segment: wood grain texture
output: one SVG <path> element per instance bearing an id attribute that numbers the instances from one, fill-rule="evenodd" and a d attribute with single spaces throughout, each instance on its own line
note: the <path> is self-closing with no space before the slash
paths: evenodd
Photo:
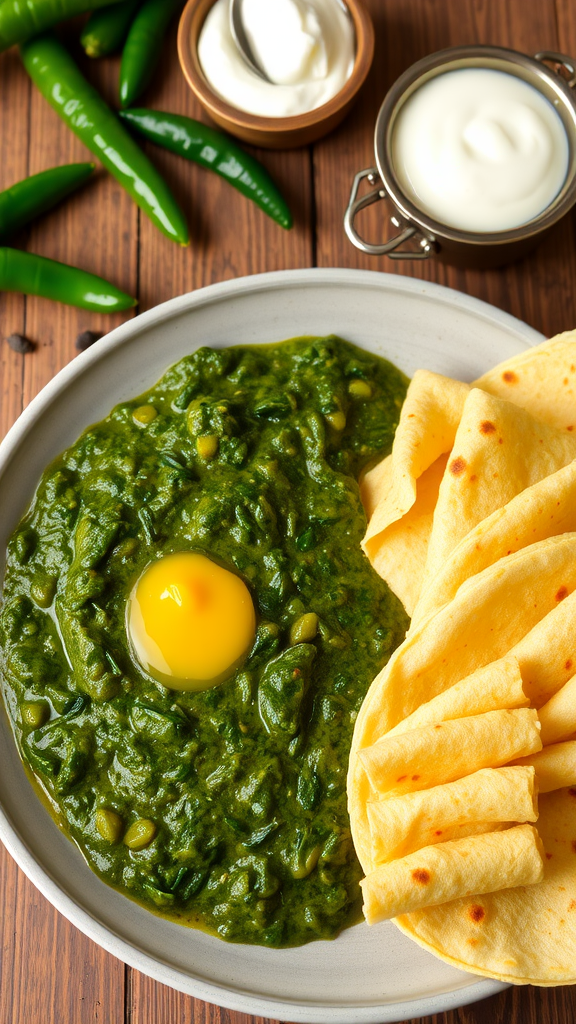
<path id="1" fill-rule="evenodd" d="M 0 190 L 5 189 L 28 174 L 29 133 L 28 129 L 31 87 L 15 51 L 9 51 L 0 62 Z M 4 343 L 0 343 L 0 438 L 4 435 L 21 411 L 23 394 L 23 359 Z M 26 325 L 25 316 L 26 312 L 25 301 L 22 296 L 2 294 L 0 298 L 0 315 L 1 335 L 13 333 L 25 333 Z"/>
<path id="2" fill-rule="evenodd" d="M 359 101 L 340 129 L 312 148 L 284 153 L 257 152 L 285 193 L 295 213 L 295 230 L 287 233 L 214 175 L 146 143 L 146 151 L 168 180 L 189 218 L 193 244 L 180 250 L 155 231 L 111 177 L 102 173 L 64 206 L 43 218 L 14 243 L 99 273 L 140 298 L 140 311 L 181 293 L 215 281 L 263 271 L 314 265 L 359 267 L 420 277 L 466 291 L 513 313 L 548 334 L 576 325 L 576 239 L 574 214 L 564 220 L 534 254 L 518 265 L 485 273 L 456 270 L 435 261 L 408 264 L 362 256 L 343 236 L 342 218 L 354 172 L 373 164 L 373 130 L 376 114 L 387 88 L 409 64 L 433 50 L 461 43 L 490 42 L 530 52 L 547 47 L 576 54 L 576 6 L 567 0 L 368 0 L 376 26 L 377 50 L 373 70 Z M 124 966 L 82 936 L 51 908 L 0 848 L 0 1024 L 268 1024 L 260 1018 L 226 1011 L 179 994 Z M 19 296 L 0 296 L 0 437 L 23 407 L 57 370 L 75 356 L 74 339 L 81 329 L 107 330 L 133 314 L 110 318 Z M 87 152 L 28 83 L 15 50 L 0 56 L 0 188 L 48 166 L 87 158 Z M 575 1024 L 576 988 L 545 989 L 517 988 L 473 1006 L 423 1019 L 423 1024 Z M 205 118 L 178 71 L 173 28 L 153 85 L 142 104 Z M 76 24 L 64 33 L 85 72 L 113 105 L 115 101 L 118 60 L 91 62 L 79 55 Z M 34 354 L 22 358 L 11 351 L 3 339 L 14 331 L 28 334 L 39 346 Z M 366 212 L 363 229 L 378 240 L 387 229 L 387 211 L 381 205 Z"/>

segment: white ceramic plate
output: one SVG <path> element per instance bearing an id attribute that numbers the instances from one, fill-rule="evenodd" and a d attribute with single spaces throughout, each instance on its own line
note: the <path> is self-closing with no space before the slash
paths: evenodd
<path id="1" fill-rule="evenodd" d="M 369 272 L 327 269 L 272 273 L 218 284 L 175 299 L 123 325 L 60 372 L 23 413 L 0 447 L 0 579 L 7 538 L 24 512 L 44 467 L 90 424 L 104 417 L 114 404 L 148 389 L 168 366 L 201 345 L 271 342 L 299 335 L 336 333 L 393 361 L 409 375 L 419 366 L 471 381 L 493 365 L 542 339 L 535 331 L 501 311 L 459 293 L 408 278 Z M 0 714 L 0 838 L 29 878 L 64 916 L 108 951 L 139 970 L 190 995 L 246 1013 L 309 1024 L 381 1024 L 439 1012 L 487 997 L 506 986 L 458 971 L 429 955 L 388 923 L 369 929 L 364 924 L 345 931 L 337 940 L 286 950 L 234 945 L 156 917 L 103 884 L 88 868 L 76 848 L 62 835 L 32 792 L 17 754 L 4 712 Z"/>

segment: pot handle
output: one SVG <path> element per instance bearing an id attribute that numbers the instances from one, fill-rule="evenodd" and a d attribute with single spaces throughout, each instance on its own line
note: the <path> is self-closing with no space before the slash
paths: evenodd
<path id="1" fill-rule="evenodd" d="M 559 65 L 567 70 L 570 76 L 568 79 L 563 79 L 570 89 L 576 85 L 576 60 L 564 54 L 558 52 L 545 50 L 546 51 L 540 51 L 534 55 L 535 59 L 543 63 L 550 63 L 555 65 Z"/>
<path id="2" fill-rule="evenodd" d="M 370 255 L 389 255 L 392 259 L 421 260 L 427 259 L 435 253 L 436 249 L 435 243 L 420 234 L 419 241 L 420 249 L 396 251 L 405 242 L 419 233 L 417 228 L 413 226 L 407 226 L 386 243 L 373 244 L 366 241 L 359 235 L 354 226 L 355 217 L 361 210 L 383 199 L 387 199 L 388 195 L 382 184 L 377 184 L 379 180 L 378 170 L 374 168 L 368 168 L 356 174 L 353 183 L 349 201 L 344 218 L 344 227 L 349 240 L 360 250 Z M 376 186 L 373 190 L 358 198 L 358 193 L 361 182 L 366 178 L 371 185 Z M 397 228 L 402 226 L 399 220 L 394 215 L 391 220 Z"/>

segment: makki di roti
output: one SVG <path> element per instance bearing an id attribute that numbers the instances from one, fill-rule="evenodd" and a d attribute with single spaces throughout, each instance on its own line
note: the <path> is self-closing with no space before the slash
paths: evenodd
<path id="1" fill-rule="evenodd" d="M 154 911 L 185 923 L 200 925 L 228 940 L 283 946 L 332 937 L 360 917 L 360 869 L 352 846 L 346 804 L 345 780 L 353 723 L 369 685 L 404 635 L 409 621 L 400 604 L 366 560 L 359 546 L 366 523 L 356 480 L 362 469 L 389 452 L 408 381 L 392 365 L 335 337 L 301 339 L 276 345 L 199 350 L 170 369 L 150 392 L 123 403 L 87 432 L 46 470 L 29 511 L 10 541 L 1 620 L 3 691 L 21 754 L 65 829 L 101 878 Z M 187 603 L 199 613 L 199 629 L 186 629 Z M 232 638 L 225 624 L 235 614 L 243 619 Z"/>
<path id="2" fill-rule="evenodd" d="M 363 866 L 364 913 L 370 923 L 391 916 L 406 934 L 453 965 L 511 982 L 550 985 L 576 982 L 576 522 L 574 518 L 574 475 L 576 463 L 576 333 L 567 333 L 495 368 L 471 386 L 419 370 L 409 387 L 391 455 L 367 474 L 362 489 L 370 518 L 363 544 L 373 564 L 402 599 L 413 620 L 406 638 L 372 685 L 355 724 L 348 780 L 349 806 L 355 846 Z M 533 750 L 521 756 L 513 752 L 524 744 Z"/>

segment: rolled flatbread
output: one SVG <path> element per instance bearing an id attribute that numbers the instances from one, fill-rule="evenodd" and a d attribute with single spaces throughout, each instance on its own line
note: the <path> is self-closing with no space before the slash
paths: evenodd
<path id="1" fill-rule="evenodd" d="M 475 896 L 520 886 L 530 886 L 542 881 L 544 876 L 543 849 L 536 828 L 525 824 L 504 831 L 494 832 L 431 846 L 375 869 L 361 883 L 364 901 L 363 910 L 368 924 L 374 924 L 380 921 L 425 908 L 438 906 L 463 897 Z"/>

